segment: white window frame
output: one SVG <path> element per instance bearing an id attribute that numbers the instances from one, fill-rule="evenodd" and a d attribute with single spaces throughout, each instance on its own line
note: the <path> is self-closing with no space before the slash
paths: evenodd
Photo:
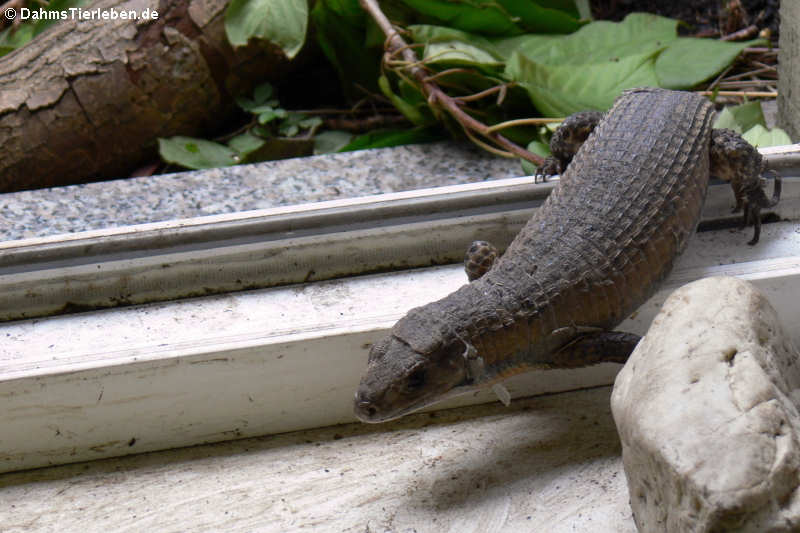
<path id="1" fill-rule="evenodd" d="M 3 318 L 35 317 L 0 324 L 0 472 L 302 429 L 352 421 L 351 400 L 370 345 L 410 308 L 444 296 L 466 281 L 459 265 L 427 266 L 459 261 L 467 244 L 478 237 L 506 245 L 554 184 L 532 184 L 529 177 L 481 183 L 159 223 L 0 243 L 0 294 Z M 676 269 L 661 291 L 619 329 L 643 334 L 668 292 L 689 281 L 712 275 L 733 275 L 752 280 L 769 295 L 777 311 L 797 316 L 800 304 L 787 288 L 800 286 L 800 255 L 787 251 L 768 258 Z M 513 378 L 507 385 L 514 397 L 610 384 L 619 367 L 609 364 L 583 369 L 534 373 Z M 705 221 L 730 218 L 731 195 L 727 185 L 711 186 L 702 216 Z M 800 179 L 786 178 L 778 215 L 783 219 L 800 220 Z M 772 149 L 772 164 L 797 165 L 797 145 Z M 104 307 L 115 302 L 134 304 L 154 303 L 51 316 L 61 308 Z M 494 401 L 489 393 L 444 402 L 440 407 Z M 754 253 L 741 243 L 748 237 L 722 230 L 743 253 Z M 379 274 L 355 275 L 399 266 L 410 269 Z M 215 294 L 196 298 L 176 299 L 206 292 Z M 233 292 L 250 286 L 269 287 Z"/>

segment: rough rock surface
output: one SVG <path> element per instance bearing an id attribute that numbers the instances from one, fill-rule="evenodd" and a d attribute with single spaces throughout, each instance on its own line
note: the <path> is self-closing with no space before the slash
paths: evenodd
<path id="1" fill-rule="evenodd" d="M 800 414 L 798 410 L 800 371 L 797 354 L 783 333 L 776 313 L 764 296 L 750 283 L 733 278 L 719 277 L 696 281 L 674 291 L 615 381 L 611 407 L 622 443 L 624 464 L 634 516 L 639 532 L 777 532 L 800 531 Z"/>

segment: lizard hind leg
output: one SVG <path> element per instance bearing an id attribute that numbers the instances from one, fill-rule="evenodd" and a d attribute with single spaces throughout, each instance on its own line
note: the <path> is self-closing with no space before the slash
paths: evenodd
<path id="1" fill-rule="evenodd" d="M 710 153 L 712 175 L 730 183 L 733 190 L 736 204 L 733 210 L 734 213 L 744 209 L 743 226 L 754 225 L 754 237 L 747 243 L 752 246 L 759 241 L 761 225 L 761 209 L 775 206 L 779 202 L 781 191 L 781 181 L 776 172 L 768 171 L 774 175 L 774 189 L 772 199 L 768 198 L 764 191 L 765 181 L 761 176 L 766 173 L 764 160 L 757 150 L 734 131 L 727 129 L 712 130 Z"/>
<path id="2" fill-rule="evenodd" d="M 490 270 L 498 256 L 498 251 L 494 246 L 485 241 L 474 241 L 465 254 L 464 265 L 469 281 L 474 281 Z"/>

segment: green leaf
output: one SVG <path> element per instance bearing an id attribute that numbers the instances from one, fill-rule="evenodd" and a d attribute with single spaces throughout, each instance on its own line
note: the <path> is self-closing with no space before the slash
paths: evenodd
<path id="1" fill-rule="evenodd" d="M 726 128 L 731 129 L 741 134 L 756 125 L 766 126 L 766 122 L 763 113 L 760 102 L 754 101 L 735 106 L 726 107 L 717 115 L 713 128 Z"/>
<path id="2" fill-rule="evenodd" d="M 535 140 L 530 143 L 527 147 L 528 151 L 545 158 L 552 155 L 549 145 L 541 141 Z"/>
<path id="3" fill-rule="evenodd" d="M 368 28 L 375 28 L 374 24 L 370 23 L 366 14 L 360 6 L 357 0 L 317 0 L 311 12 L 311 18 L 316 31 L 314 33 L 321 49 L 336 70 L 344 93 L 354 101 L 363 97 L 363 92 L 355 87 L 360 86 L 370 91 L 378 91 L 377 80 L 380 74 L 381 58 L 383 54 L 383 38 L 378 39 L 375 43 L 368 42 Z"/>
<path id="4" fill-rule="evenodd" d="M 239 96 L 235 98 L 236 103 L 241 108 L 246 111 L 250 111 L 260 105 L 248 98 Z"/>
<path id="5" fill-rule="evenodd" d="M 581 17 L 579 7 L 579 0 L 535 0 L 535 3 L 544 8 L 557 9 L 562 11 L 575 18 Z M 582 18 L 591 18 L 590 16 Z"/>
<path id="6" fill-rule="evenodd" d="M 46 16 L 33 20 L 33 19 L 23 22 L 19 25 L 15 26 L 10 25 L 0 33 L 0 57 L 26 44 L 39 34 L 49 27 L 61 20 L 61 17 L 51 17 Z M 70 8 L 82 6 L 87 4 L 89 0 L 52 0 L 44 6 L 31 6 L 31 9 L 37 11 L 41 9 L 47 12 L 65 11 Z"/>
<path id="7" fill-rule="evenodd" d="M 578 17 L 583 20 L 588 20 L 592 18 L 591 9 L 589 0 L 574 0 L 576 9 L 578 13 Z"/>
<path id="8" fill-rule="evenodd" d="M 711 78 L 726 68 L 739 54 L 744 48 L 767 42 L 761 39 L 743 42 L 728 42 L 708 39 L 688 38 L 680 38 L 671 43 L 659 56 L 655 64 L 656 74 L 662 87 L 672 89 L 689 89 Z"/>
<path id="9" fill-rule="evenodd" d="M 571 33 L 577 30 L 581 24 L 574 14 L 574 3 L 572 7 L 573 15 L 561 9 L 544 6 L 546 2 L 526 0 L 496 0 L 526 32 L 537 33 Z"/>
<path id="10" fill-rule="evenodd" d="M 287 57 L 291 59 L 295 57 L 302 47 L 305 41 L 308 21 L 308 7 L 307 0 L 231 0 L 226 10 L 225 17 L 225 29 L 229 42 L 236 47 L 246 45 L 251 38 L 267 40 L 281 47 Z"/>
<path id="11" fill-rule="evenodd" d="M 393 92 L 388 79 L 386 76 L 380 76 L 378 83 L 380 88 L 383 93 L 402 114 L 410 121 L 416 125 L 420 126 L 430 122 L 416 106 L 411 104 Z"/>
<path id="12" fill-rule="evenodd" d="M 252 134 L 249 131 L 232 138 L 228 142 L 228 146 L 235 151 L 244 159 L 245 159 L 247 155 L 261 148 L 266 141 L 263 139 Z"/>
<path id="13" fill-rule="evenodd" d="M 274 101 L 271 101 L 267 104 L 254 106 L 247 110 L 254 114 L 272 113 L 276 114 L 280 118 L 286 117 L 286 110 L 279 108 L 273 106 L 278 103 Z"/>
<path id="14" fill-rule="evenodd" d="M 458 66 L 466 66 L 490 68 L 503 68 L 503 62 L 497 60 L 493 55 L 478 47 L 459 41 L 450 41 L 448 42 L 442 42 L 430 43 L 425 47 L 424 56 L 428 61 L 429 64 L 444 64 Z"/>
<path id="15" fill-rule="evenodd" d="M 321 118 L 315 116 L 301 119 L 298 123 L 299 126 L 306 129 L 310 129 L 322 125 L 323 122 Z"/>
<path id="16" fill-rule="evenodd" d="M 314 155 L 338 152 L 352 140 L 353 136 L 350 132 L 336 130 L 329 130 L 316 135 L 314 139 Z"/>
<path id="17" fill-rule="evenodd" d="M 413 42 L 422 43 L 434 43 L 458 41 L 474 46 L 493 56 L 494 59 L 502 59 L 502 56 L 497 53 L 491 40 L 480 35 L 474 34 L 444 26 L 418 24 L 408 26 Z"/>
<path id="18" fill-rule="evenodd" d="M 538 140 L 534 140 L 527 145 L 527 150 L 530 152 L 545 158 L 551 156 L 550 146 Z M 530 176 L 536 174 L 537 166 L 530 162 L 524 159 L 519 159 L 524 173 Z"/>
<path id="19" fill-rule="evenodd" d="M 727 107 L 724 108 L 717 114 L 713 128 L 718 129 L 730 129 L 735 131 L 740 134 L 742 131 L 740 126 L 731 112 Z"/>
<path id="20" fill-rule="evenodd" d="M 657 86 L 652 60 L 652 53 L 625 57 L 615 62 L 589 64 L 579 68 L 568 65 L 558 66 L 539 64 L 518 53 L 514 53 L 506 68 L 506 74 L 525 89 L 535 106 L 544 116 L 560 117 L 584 110 L 606 110 L 612 105 L 615 98 L 626 88 L 649 86 Z"/>
<path id="21" fill-rule="evenodd" d="M 226 146 L 206 140 L 179 136 L 158 139 L 159 153 L 164 161 L 192 169 L 201 169 L 236 165 L 239 161 L 238 154 L 232 149 Z"/>
<path id="22" fill-rule="evenodd" d="M 581 65 L 619 61 L 630 56 L 650 56 L 662 50 L 677 38 L 676 30 L 678 21 L 650 14 L 635 13 L 629 15 L 620 23 L 596 21 L 584 26 L 575 33 L 545 42 L 539 40 L 523 41 L 517 51 L 540 63 L 556 66 L 569 65 Z"/>
<path id="23" fill-rule="evenodd" d="M 257 111 L 253 110 L 252 113 L 258 113 L 258 120 L 259 124 L 263 125 L 268 123 L 276 119 L 281 119 L 286 118 L 287 114 L 286 110 L 280 108 L 276 109 L 275 110 L 268 106 L 264 108 L 256 108 L 258 109 L 262 109 L 261 111 Z"/>
<path id="24" fill-rule="evenodd" d="M 338 151 L 343 152 L 374 148 L 379 148 L 395 146 L 430 142 L 442 139 L 442 135 L 436 130 L 430 128 L 420 127 L 406 130 L 378 130 L 356 137 Z"/>
<path id="25" fill-rule="evenodd" d="M 490 42 L 494 50 L 503 60 L 507 61 L 513 52 L 524 50 L 526 54 L 532 57 L 536 57 L 538 49 L 546 47 L 562 39 L 562 36 L 541 34 L 525 34 L 518 36 L 506 38 L 491 39 Z"/>
<path id="26" fill-rule="evenodd" d="M 10 51 L 22 46 L 31 40 L 34 35 L 34 24 L 23 24 L 16 28 L 12 26 L 8 27 L 0 33 L 0 46 L 6 48 Z"/>
<path id="27" fill-rule="evenodd" d="M 757 148 L 761 148 L 771 146 L 777 146 L 791 144 L 791 140 L 786 132 L 778 127 L 768 131 L 763 125 L 755 125 L 743 134 L 744 139 Z"/>
<path id="28" fill-rule="evenodd" d="M 266 103 L 272 97 L 274 93 L 274 89 L 272 85 L 268 82 L 258 85 L 254 90 L 254 102 L 257 104 L 262 104 Z"/>
<path id="29" fill-rule="evenodd" d="M 510 36 L 522 33 L 522 29 L 515 23 L 518 18 L 508 13 L 499 3 L 470 0 L 402 0 L 409 6 L 419 13 L 432 17 L 453 28 L 468 32 L 497 36 Z"/>
<path id="30" fill-rule="evenodd" d="M 270 139 L 274 136 L 270 128 L 261 125 L 257 125 L 252 127 L 250 131 L 255 136 L 265 139 Z"/>
<path id="31" fill-rule="evenodd" d="M 298 124 L 284 123 L 279 126 L 279 132 L 282 136 L 287 137 L 293 137 L 297 135 L 300 130 Z"/>
<path id="32" fill-rule="evenodd" d="M 620 23 L 598 21 L 588 24 L 573 34 L 556 38 L 543 39 L 539 36 L 527 36 L 492 42 L 498 51 L 511 53 L 506 65 L 505 75 L 525 88 L 535 106 L 546 116 L 564 116 L 580 110 L 592 109 L 607 110 L 622 90 L 640 86 L 659 86 L 654 67 L 656 56 L 677 38 L 676 29 L 677 21 L 653 15 L 635 13 L 628 16 Z"/>
<path id="33" fill-rule="evenodd" d="M 307 117 L 301 113 L 289 113 L 285 120 L 281 124 L 279 127 L 279 133 L 286 137 L 294 137 L 304 129 L 310 129 L 321 124 L 322 120 L 318 117 Z"/>

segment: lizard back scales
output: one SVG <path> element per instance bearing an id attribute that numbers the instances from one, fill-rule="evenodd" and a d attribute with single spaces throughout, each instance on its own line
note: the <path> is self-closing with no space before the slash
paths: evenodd
<path id="1" fill-rule="evenodd" d="M 698 222 L 709 180 L 713 106 L 707 99 L 693 93 L 644 88 L 624 92 L 575 155 L 554 190 L 487 273 L 440 300 L 409 311 L 371 351 L 367 371 L 356 394 L 355 411 L 359 418 L 370 423 L 392 419 L 454 394 L 489 385 L 513 373 L 537 367 L 552 368 L 581 366 L 599 361 L 569 354 L 563 349 L 585 336 L 587 331 L 609 331 L 647 300 L 670 271 L 675 259 L 685 247 Z"/>

